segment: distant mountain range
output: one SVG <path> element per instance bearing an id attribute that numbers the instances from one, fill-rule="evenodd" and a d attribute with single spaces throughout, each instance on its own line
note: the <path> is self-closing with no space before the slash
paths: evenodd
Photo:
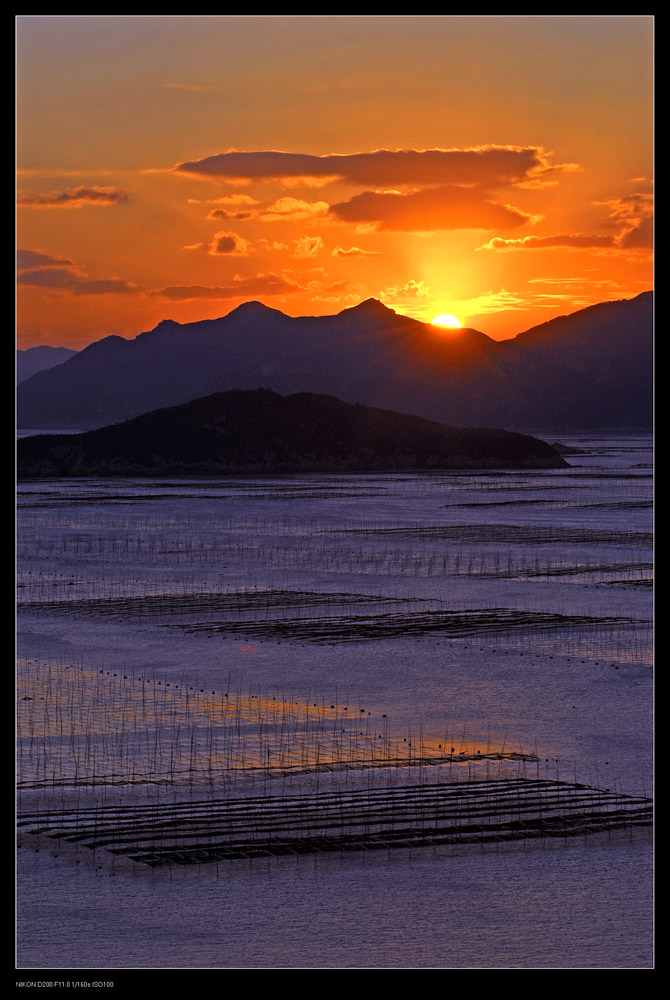
<path id="1" fill-rule="evenodd" d="M 450 428 L 418 417 L 344 402 L 333 397 L 304 393 L 283 397 L 269 390 L 235 391 L 211 395 L 179 406 L 157 410 L 113 426 L 74 435 L 38 435 L 18 440 L 18 473 L 20 478 L 47 476 L 105 476 L 224 475 L 242 473 L 344 472 L 468 468 L 562 468 L 567 464 L 547 443 L 531 437 L 500 430 Z"/>
<path id="2" fill-rule="evenodd" d="M 247 302 L 222 318 L 185 324 L 169 320 L 129 341 L 114 335 L 93 343 L 62 364 L 29 377 L 17 390 L 19 428 L 94 428 L 221 391 L 266 388 L 285 394 L 304 392 L 333 395 L 345 401 L 413 413 L 444 424 L 563 431 L 586 429 L 640 429 L 652 427 L 653 294 L 648 291 L 632 299 L 602 303 L 537 326 L 501 343 L 473 329 L 449 331 L 402 316 L 372 298 L 332 316 L 294 318 L 256 302 Z"/>
<path id="3" fill-rule="evenodd" d="M 49 345 L 42 345 L 22 350 L 16 350 L 16 380 L 18 384 L 40 371 L 49 369 L 63 363 L 71 358 L 77 352 L 63 347 L 53 347 Z"/>

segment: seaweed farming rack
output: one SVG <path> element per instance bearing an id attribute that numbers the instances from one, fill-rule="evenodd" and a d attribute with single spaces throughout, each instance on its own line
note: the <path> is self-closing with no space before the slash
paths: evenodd
<path id="1" fill-rule="evenodd" d="M 124 856 L 153 867 L 172 864 L 187 865 L 277 856 L 478 844 L 482 845 L 550 838 L 586 837 L 590 834 L 648 826 L 651 821 L 651 803 L 647 798 L 627 796 L 558 780 L 506 779 L 408 785 L 397 787 L 321 791 L 312 793 L 202 799 L 140 806 L 107 806 L 96 808 L 61 808 L 51 812 L 24 813 L 18 823 L 22 832 Z"/>
<path id="2" fill-rule="evenodd" d="M 538 756 L 508 747 L 470 744 L 447 729 L 441 741 L 391 733 L 386 716 L 373 720 L 366 708 L 290 697 L 232 694 L 148 677 L 24 660 L 19 666 L 18 737 L 18 824 L 20 845 L 72 845 L 150 866 L 200 865 L 231 860 L 355 851 L 387 850 L 564 839 L 651 827 L 652 805 L 650 798 L 541 775 Z"/>

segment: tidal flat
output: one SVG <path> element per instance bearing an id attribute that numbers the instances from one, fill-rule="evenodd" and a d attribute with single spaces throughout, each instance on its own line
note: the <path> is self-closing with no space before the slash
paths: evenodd
<path id="1" fill-rule="evenodd" d="M 580 437 L 562 440 L 578 449 L 564 470 L 333 475 L 186 480 L 112 479 L 39 480 L 18 484 L 18 780 L 17 967 L 22 969 L 413 968 L 650 968 L 653 964 L 652 861 L 652 446 L 649 436 Z"/>

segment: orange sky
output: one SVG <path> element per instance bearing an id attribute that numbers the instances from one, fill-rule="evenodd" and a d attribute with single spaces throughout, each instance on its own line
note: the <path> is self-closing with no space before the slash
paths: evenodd
<path id="1" fill-rule="evenodd" d="M 599 301 L 630 297 L 652 287 L 652 16 L 361 16 L 21 16 L 17 16 L 18 344 L 80 347 L 112 332 L 129 338 L 169 317 L 181 322 L 221 316 L 251 298 L 293 315 L 330 315 L 373 295 L 397 311 L 427 321 L 446 311 L 495 338 L 507 338 L 537 323 Z"/>

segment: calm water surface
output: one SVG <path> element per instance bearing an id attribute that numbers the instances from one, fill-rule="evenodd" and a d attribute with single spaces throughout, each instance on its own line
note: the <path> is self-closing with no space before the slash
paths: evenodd
<path id="1" fill-rule="evenodd" d="M 528 774 L 607 786 L 628 794 L 649 794 L 652 787 L 651 556 L 651 441 L 646 437 L 580 438 L 569 469 L 556 472 L 298 477 L 217 481 L 57 480 L 19 484 L 19 656 L 94 676 L 117 670 L 148 682 L 348 704 L 401 740 L 410 736 L 532 752 Z M 649 968 L 652 964 L 651 839 L 642 833 L 481 849 L 399 851 L 150 870 L 110 856 L 27 839 L 18 853 L 17 966 L 22 969 L 221 968 Z"/>

